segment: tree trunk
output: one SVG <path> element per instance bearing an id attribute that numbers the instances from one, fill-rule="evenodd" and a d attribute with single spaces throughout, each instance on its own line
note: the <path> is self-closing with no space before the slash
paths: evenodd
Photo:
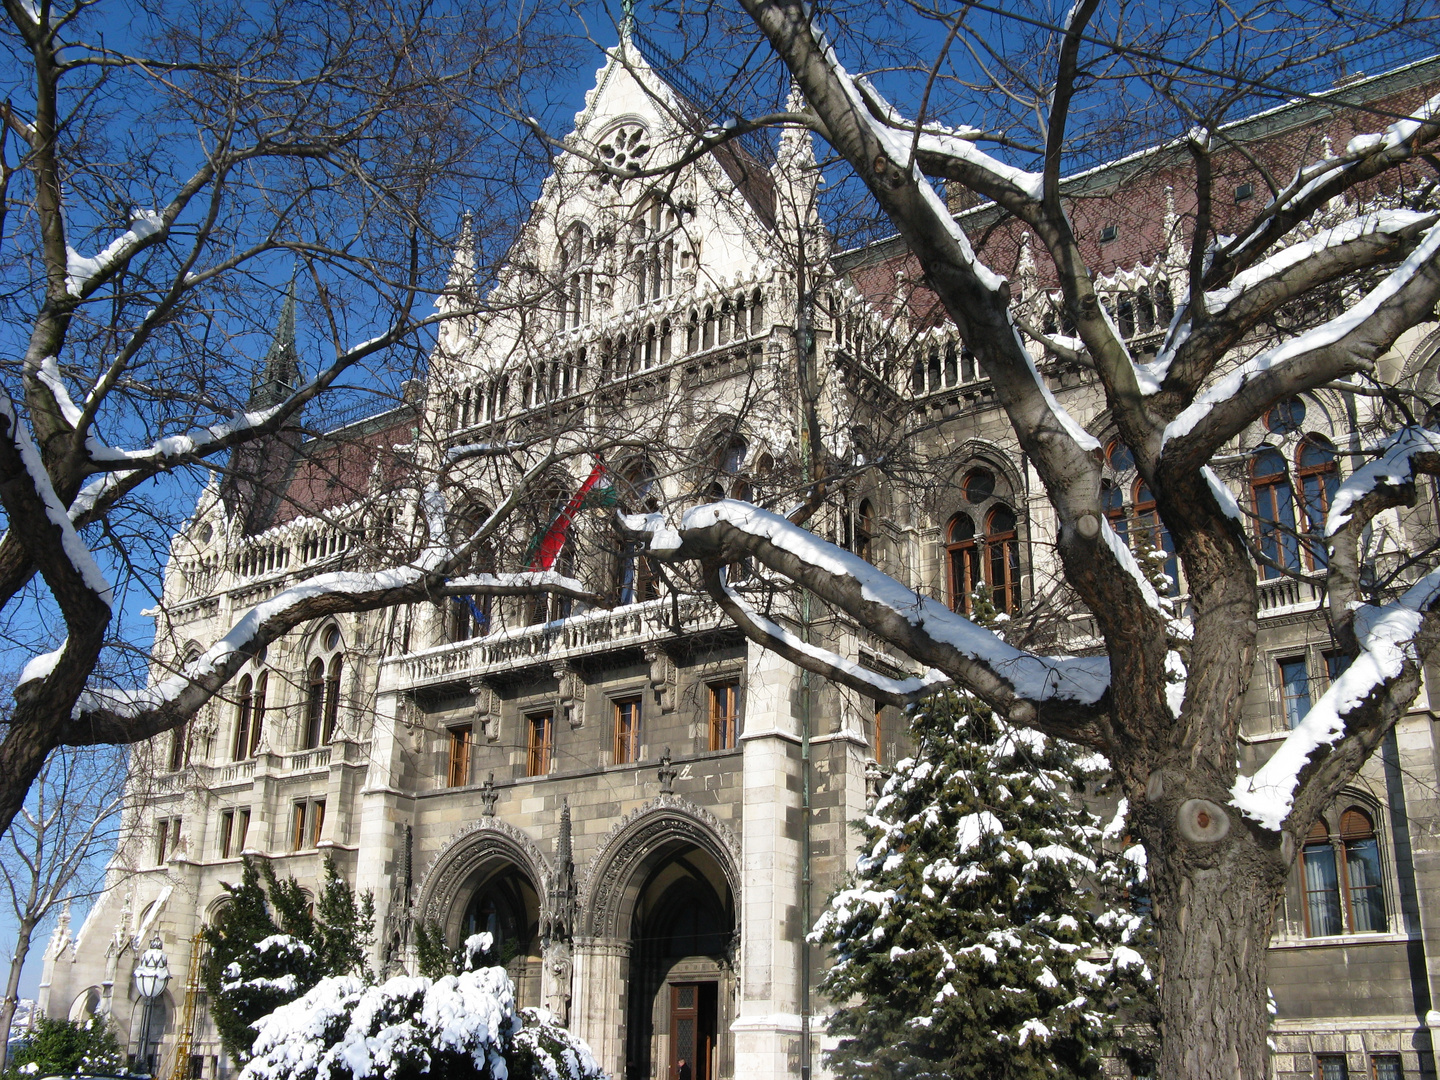
<path id="1" fill-rule="evenodd" d="M 1165 1080 L 1264 1080 L 1268 1075 L 1267 949 L 1273 930 L 1274 913 L 1288 868 L 1276 836 L 1252 831 L 1234 810 L 1213 799 L 1181 798 L 1159 798 L 1143 812 L 1157 938 L 1161 1051 L 1157 1074 Z"/>
<path id="2" fill-rule="evenodd" d="M 18 925 L 15 948 L 8 975 L 5 995 L 0 1005 L 0 1072 L 6 1068 L 8 1061 L 8 1047 L 14 1015 L 18 1004 L 18 988 L 24 964 L 30 948 L 34 925 L 33 921 L 22 919 Z"/>

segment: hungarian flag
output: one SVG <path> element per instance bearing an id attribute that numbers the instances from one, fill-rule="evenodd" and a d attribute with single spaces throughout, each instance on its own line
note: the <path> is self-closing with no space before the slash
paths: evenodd
<path id="1" fill-rule="evenodd" d="M 597 462 L 588 477 L 546 529 L 531 545 L 528 554 L 530 558 L 528 569 L 532 571 L 544 571 L 552 569 L 568 538 L 576 515 L 584 508 L 616 505 L 618 496 L 608 478 L 608 473 L 603 463 Z"/>

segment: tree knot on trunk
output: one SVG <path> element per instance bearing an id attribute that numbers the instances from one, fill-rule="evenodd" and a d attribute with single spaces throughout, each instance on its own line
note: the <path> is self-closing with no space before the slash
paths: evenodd
<path id="1" fill-rule="evenodd" d="M 1215 843 L 1225 838 L 1230 830 L 1231 823 L 1227 812 L 1215 802 L 1201 798 L 1190 798 L 1181 803 L 1177 813 L 1177 825 L 1182 836 L 1194 843 Z"/>

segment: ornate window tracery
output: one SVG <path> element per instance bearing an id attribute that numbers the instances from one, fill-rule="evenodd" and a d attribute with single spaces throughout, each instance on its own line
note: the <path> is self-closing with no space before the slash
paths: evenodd
<path id="1" fill-rule="evenodd" d="M 307 666 L 304 724 L 300 749 L 313 749 L 329 743 L 333 738 L 338 724 L 343 663 L 343 638 L 337 625 L 329 624 L 319 634 L 317 644 L 320 655 L 315 655 Z"/>
<path id="2" fill-rule="evenodd" d="M 1009 613 L 1017 612 L 1021 603 L 1021 571 L 1017 516 L 1014 509 L 1004 501 L 1007 493 L 1000 489 L 995 473 L 986 468 L 975 468 L 965 475 L 961 492 L 969 507 L 954 514 L 948 523 L 945 540 L 949 601 L 953 610 L 970 613 L 973 593 L 982 583 L 989 588 L 992 601 L 1000 612 Z"/>
<path id="3" fill-rule="evenodd" d="M 1385 932 L 1388 928 L 1381 849 L 1370 810 L 1352 804 L 1341 811 L 1328 813 L 1312 827 L 1301 850 L 1300 871 L 1304 934 L 1307 938 Z"/>

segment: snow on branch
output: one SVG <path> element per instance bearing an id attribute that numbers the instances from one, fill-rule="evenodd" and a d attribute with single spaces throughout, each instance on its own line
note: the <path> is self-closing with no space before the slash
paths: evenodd
<path id="1" fill-rule="evenodd" d="M 1222 254 L 1226 261 L 1235 262 L 1253 245 L 1260 251 L 1273 240 L 1277 215 L 1306 214 L 1318 195 L 1342 174 L 1355 171 L 1362 163 L 1381 154 L 1389 154 L 1416 141 L 1425 126 L 1432 124 L 1440 114 L 1440 95 L 1436 95 L 1424 103 L 1411 117 L 1394 122 L 1382 132 L 1364 134 L 1352 138 L 1341 155 L 1325 159 L 1299 170 L 1290 185 L 1278 194 L 1252 230 L 1232 243 Z"/>
<path id="2" fill-rule="evenodd" d="M 507 441 L 499 443 L 479 443 L 459 445 L 446 449 L 444 456 L 445 464 L 452 465 L 475 458 L 499 456 L 513 452 L 528 449 L 528 444 L 518 441 Z"/>
<path id="3" fill-rule="evenodd" d="M 722 579 L 718 584 L 720 602 L 727 613 L 752 636 L 811 670 L 817 670 L 834 680 L 893 704 L 908 704 L 950 683 L 951 679 L 933 668 L 921 676 L 896 679 L 868 668 L 839 654 L 806 641 L 799 635 L 761 614 L 745 601 Z"/>
<path id="4" fill-rule="evenodd" d="M 34 490 L 43 503 L 46 517 L 59 532 L 64 554 L 78 576 L 106 607 L 113 607 L 113 594 L 110 584 L 96 563 L 88 548 L 80 538 L 66 508 L 62 506 L 28 428 L 19 421 L 9 394 L 0 393 L 0 418 L 8 423 L 12 439 Z"/>
<path id="5" fill-rule="evenodd" d="M 778 515 L 744 502 L 729 499 L 692 508 L 684 514 L 677 534 L 665 529 L 658 515 L 644 515 L 645 528 L 661 543 L 648 547 L 658 557 L 673 558 L 742 550 L 767 566 L 807 586 L 919 660 L 973 686 L 978 679 L 993 680 L 992 694 L 1035 702 L 1063 702 L 1086 706 L 1096 705 L 1109 688 L 1109 661 L 1103 657 L 1046 657 L 1018 649 L 935 600 L 920 595 L 871 564 Z M 638 515 L 625 517 L 625 524 L 634 524 Z"/>
<path id="6" fill-rule="evenodd" d="M 1379 456 L 1354 472 L 1340 484 L 1331 500 L 1325 523 L 1324 536 L 1332 537 L 1351 520 L 1351 513 L 1356 503 L 1380 486 L 1406 486 L 1414 482 L 1416 456 L 1420 454 L 1440 454 L 1440 433 L 1427 428 L 1405 427 L 1398 431 L 1377 448 Z"/>
<path id="7" fill-rule="evenodd" d="M 43 358 L 35 374 L 37 379 L 49 389 L 66 423 L 75 428 L 80 425 L 83 415 L 82 410 L 75 405 L 59 371 L 57 359 L 53 355 Z"/>
<path id="8" fill-rule="evenodd" d="M 952 131 L 927 127 L 921 130 L 918 145 L 921 151 L 942 158 L 954 160 L 987 174 L 995 184 L 1009 186 L 1028 198 L 1038 203 L 1043 195 L 1043 175 L 1026 171 L 1007 164 L 980 149 L 974 142 L 974 132 L 967 130 Z"/>
<path id="9" fill-rule="evenodd" d="M 267 423 L 281 413 L 293 408 L 293 399 L 264 410 L 241 412 L 230 420 L 188 433 L 161 437 L 148 447 L 140 450 L 130 450 L 106 445 L 92 435 L 86 437 L 87 451 L 91 461 L 99 465 L 116 465 L 134 468 L 147 465 L 158 466 L 188 458 L 200 457 L 226 447 L 238 437 Z"/>
<path id="10" fill-rule="evenodd" d="M 70 296 L 80 298 L 85 292 L 91 281 L 108 273 L 128 260 L 151 238 L 163 232 L 168 227 L 164 215 L 152 210 L 136 208 L 131 211 L 132 222 L 129 229 L 95 256 L 84 256 L 67 246 L 67 266 L 66 289 Z"/>
<path id="11" fill-rule="evenodd" d="M 1266 374 L 1283 370 L 1323 350 L 1339 345 L 1348 337 L 1364 329 L 1383 304 L 1392 300 L 1440 255 L 1440 224 L 1427 230 L 1421 243 L 1380 283 L 1359 302 L 1338 316 L 1257 355 L 1217 381 L 1197 396 L 1194 402 L 1167 425 L 1162 437 L 1162 446 L 1198 434 L 1206 444 L 1217 444 L 1234 432 L 1230 430 L 1251 421 L 1255 410 L 1248 408 L 1233 417 L 1221 407 L 1239 399 L 1247 387 Z M 1218 422 L 1206 423 L 1217 410 L 1224 414 Z M 1327 379 L 1336 373 L 1326 372 Z"/>
<path id="12" fill-rule="evenodd" d="M 1338 741 L 1345 732 L 1347 717 L 1386 689 L 1388 684 L 1400 676 L 1405 664 L 1417 661 L 1414 639 L 1421 629 L 1425 613 L 1440 595 L 1440 569 L 1423 577 L 1396 601 L 1383 606 L 1363 605 L 1355 611 L 1355 632 L 1361 651 L 1348 668 L 1334 679 L 1329 688 L 1279 746 L 1275 753 L 1253 776 L 1238 778 L 1232 789 L 1232 805 L 1268 829 L 1279 831 L 1292 807 L 1300 774 L 1315 752 Z"/>
<path id="13" fill-rule="evenodd" d="M 451 578 L 437 591 L 447 595 L 521 595 L 544 591 L 564 594 L 576 599 L 595 600 L 595 594 L 589 590 L 577 579 L 552 571 L 526 571 L 522 572 L 470 574 Z"/>
<path id="14" fill-rule="evenodd" d="M 1326 250 L 1344 245 L 1371 234 L 1393 235 L 1418 224 L 1434 220 L 1435 214 L 1399 209 L 1383 209 L 1358 216 L 1331 228 L 1322 230 L 1306 240 L 1282 248 L 1270 256 L 1235 275 L 1225 287 L 1205 292 L 1206 309 L 1212 314 L 1219 313 L 1241 296 L 1290 269 Z"/>

